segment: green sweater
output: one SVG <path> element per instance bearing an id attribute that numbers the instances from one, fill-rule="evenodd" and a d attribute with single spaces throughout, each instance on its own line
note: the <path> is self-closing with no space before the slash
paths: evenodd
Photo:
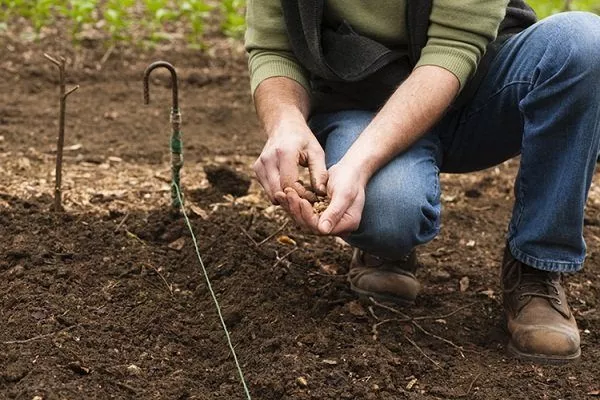
<path id="1" fill-rule="evenodd" d="M 454 74 L 459 80 L 462 87 L 474 73 L 488 43 L 495 39 L 499 26 L 505 14 L 508 0 L 434 0 L 428 33 L 428 41 L 416 66 L 435 65 L 446 69 Z M 294 56 L 287 35 L 280 0 L 249 0 L 247 7 L 247 27 L 245 39 L 246 50 L 249 54 L 249 68 L 253 93 L 260 83 L 267 78 L 278 76 L 288 77 L 298 82 L 310 92 L 309 75 Z M 391 48 L 401 50 L 407 47 L 406 16 L 406 0 L 327 0 L 325 4 L 325 20 L 334 24 L 346 19 L 354 30 Z"/>

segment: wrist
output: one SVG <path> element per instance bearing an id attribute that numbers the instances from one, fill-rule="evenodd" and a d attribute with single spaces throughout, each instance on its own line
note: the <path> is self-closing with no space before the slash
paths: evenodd
<path id="1" fill-rule="evenodd" d="M 360 186 L 366 186 L 374 172 L 371 172 L 370 168 L 365 163 L 351 157 L 344 157 L 334 166 L 341 171 L 344 171 L 344 174 L 348 174 L 355 177 L 356 183 Z"/>
<path id="2" fill-rule="evenodd" d="M 282 106 L 277 111 L 270 119 L 263 121 L 263 126 L 268 137 L 270 137 L 281 132 L 287 132 L 297 130 L 299 126 L 306 127 L 307 125 L 306 121 L 302 113 L 298 108 L 291 106 Z"/>

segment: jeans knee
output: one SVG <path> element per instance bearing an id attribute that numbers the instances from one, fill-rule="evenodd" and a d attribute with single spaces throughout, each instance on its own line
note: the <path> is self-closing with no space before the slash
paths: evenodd
<path id="1" fill-rule="evenodd" d="M 370 253 L 387 258 L 399 258 L 407 254 L 416 246 L 430 241 L 438 234 L 441 208 L 438 195 L 435 190 L 428 193 L 424 185 L 408 185 L 395 190 L 390 186 L 377 187 L 370 186 L 367 191 L 363 217 L 359 229 L 350 236 L 350 243 Z"/>
<path id="2" fill-rule="evenodd" d="M 600 70 L 600 17 L 594 14 L 586 12 L 567 12 L 552 16 L 540 22 L 540 27 L 547 38 L 549 47 L 554 49 L 552 57 L 561 60 L 569 67 L 580 73 L 587 73 Z"/>

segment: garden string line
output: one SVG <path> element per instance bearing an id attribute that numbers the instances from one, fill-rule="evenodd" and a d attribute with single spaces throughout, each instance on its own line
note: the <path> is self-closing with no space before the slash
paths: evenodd
<path id="1" fill-rule="evenodd" d="M 233 356 L 238 373 L 246 395 L 247 399 L 252 400 L 240 365 L 222 314 L 220 306 L 216 296 L 212 288 L 208 274 L 202 259 L 194 232 L 184 206 L 179 185 L 173 181 L 173 187 L 176 193 L 178 201 L 187 226 L 191 235 L 196 252 L 199 261 L 210 293 L 214 302 L 220 321 L 225 333 L 230 350 Z"/>

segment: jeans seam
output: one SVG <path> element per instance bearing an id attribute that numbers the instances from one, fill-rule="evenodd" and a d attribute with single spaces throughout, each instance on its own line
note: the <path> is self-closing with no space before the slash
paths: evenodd
<path id="1" fill-rule="evenodd" d="M 488 97 L 485 102 L 478 107 L 478 108 L 471 111 L 465 114 L 464 118 L 459 122 L 462 126 L 472 116 L 480 112 L 487 106 L 492 99 L 498 95 L 503 91 L 511 86 L 523 84 L 532 85 L 532 77 L 529 81 L 523 80 L 519 80 L 508 83 L 503 86 Z"/>

